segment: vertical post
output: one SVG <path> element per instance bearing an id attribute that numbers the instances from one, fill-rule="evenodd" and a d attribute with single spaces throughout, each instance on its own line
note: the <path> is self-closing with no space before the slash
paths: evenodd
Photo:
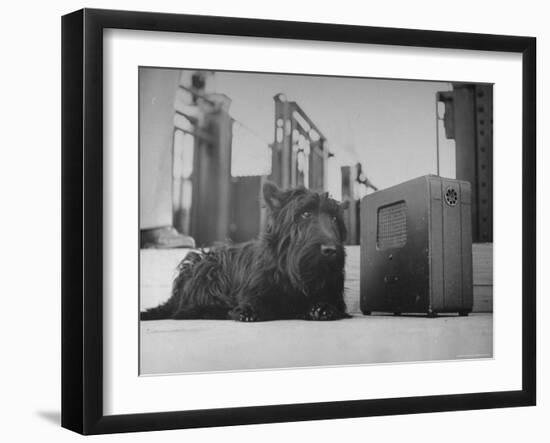
<path id="1" fill-rule="evenodd" d="M 231 161 L 232 139 L 232 129 L 233 121 L 229 114 L 221 109 L 217 114 L 219 161 L 219 181 L 217 184 L 217 193 L 209 197 L 211 198 L 215 196 L 214 200 L 218 202 L 218 213 L 214 236 L 214 241 L 223 241 L 227 240 L 229 236 L 230 218 L 231 188 Z"/>
<path id="2" fill-rule="evenodd" d="M 208 137 L 196 137 L 193 176 L 193 189 L 194 195 L 192 207 L 192 234 L 198 246 L 208 246 L 217 241 L 224 241 L 228 238 L 229 220 L 231 158 L 232 120 L 228 113 L 229 99 L 221 95 L 216 96 L 212 95 L 208 97 L 214 102 L 211 108 L 205 112 L 204 124 L 200 131 Z"/>
<path id="3" fill-rule="evenodd" d="M 274 142 L 272 148 L 272 170 L 269 179 L 271 181 L 279 186 L 283 186 L 284 153 L 285 145 L 285 115 L 286 101 L 283 101 L 281 93 L 274 97 L 275 108 L 274 123 L 275 123 Z"/>
<path id="4" fill-rule="evenodd" d="M 437 95 L 436 94 L 435 105 L 435 114 L 436 136 L 436 175 L 440 177 L 440 149 L 439 128 L 439 108 L 438 110 L 439 99 Z"/>
<path id="5" fill-rule="evenodd" d="M 492 182 L 493 178 L 492 166 L 493 154 L 493 86 L 480 84 L 453 84 L 453 92 L 439 92 L 436 99 L 444 102 L 446 106 L 444 119 L 447 138 L 456 140 L 456 178 L 470 182 L 472 189 L 471 213 L 472 219 L 472 237 L 475 242 L 491 242 L 493 238 L 492 220 L 493 200 Z"/>
<path id="6" fill-rule="evenodd" d="M 478 225 L 479 241 L 486 242 L 492 241 L 493 235 L 493 126 L 493 92 L 492 85 L 475 85 L 475 112 L 476 134 L 477 174 L 478 179 L 476 192 L 478 196 Z"/>
<path id="7" fill-rule="evenodd" d="M 477 182 L 478 183 L 476 153 L 475 99 L 475 85 L 467 84 L 454 85 L 455 136 L 456 148 L 456 178 L 468 181 L 472 186 L 472 204 L 471 208 L 472 224 L 472 237 L 475 241 L 479 241 L 478 204 Z"/>
<path id="8" fill-rule="evenodd" d="M 355 245 L 359 244 L 360 213 L 359 212 L 359 196 L 356 191 L 357 183 L 357 176 L 358 170 L 357 166 L 341 166 L 342 189 L 342 201 L 348 201 L 348 210 L 345 211 L 344 218 L 348 234 L 346 244 L 351 245 Z"/>
<path id="9" fill-rule="evenodd" d="M 329 152 L 325 137 L 320 139 L 320 144 L 322 155 L 322 176 L 321 191 L 325 191 L 328 187 L 328 166 Z"/>
<path id="10" fill-rule="evenodd" d="M 284 141 L 285 145 L 283 153 L 287 155 L 284 163 L 288 166 L 283 169 L 283 188 L 293 188 L 298 185 L 297 178 L 298 174 L 297 157 L 297 149 L 296 149 L 294 136 L 296 123 L 292 116 L 293 107 L 292 107 L 287 103 L 285 110 L 285 134 Z"/>

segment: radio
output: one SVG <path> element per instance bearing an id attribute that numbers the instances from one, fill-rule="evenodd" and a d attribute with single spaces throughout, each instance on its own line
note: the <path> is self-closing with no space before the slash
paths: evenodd
<path id="1" fill-rule="evenodd" d="M 398 313 L 427 313 L 431 318 L 439 313 L 455 312 L 467 316 L 473 308 L 471 211 L 471 188 L 468 182 L 428 175 L 365 196 L 361 201 L 360 213 L 361 227 L 361 239 L 360 306 L 363 313 L 368 315 L 376 311 Z"/>

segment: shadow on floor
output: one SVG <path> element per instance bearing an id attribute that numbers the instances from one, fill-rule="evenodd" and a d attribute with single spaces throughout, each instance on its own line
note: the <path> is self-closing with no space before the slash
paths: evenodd
<path id="1" fill-rule="evenodd" d="M 44 420 L 58 426 L 61 424 L 61 415 L 60 411 L 55 411 L 51 410 L 53 411 L 37 411 L 36 414 L 38 416 Z"/>

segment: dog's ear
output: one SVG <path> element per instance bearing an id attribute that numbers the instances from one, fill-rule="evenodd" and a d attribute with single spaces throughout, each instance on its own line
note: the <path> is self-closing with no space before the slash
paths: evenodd
<path id="1" fill-rule="evenodd" d="M 264 200 L 267 206 L 272 210 L 276 210 L 282 206 L 282 201 L 283 193 L 274 183 L 270 182 L 265 182 L 263 186 L 263 192 Z"/>
<path id="2" fill-rule="evenodd" d="M 350 201 L 348 200 L 343 201 L 340 205 L 341 209 L 344 210 L 348 209 L 350 204 Z"/>

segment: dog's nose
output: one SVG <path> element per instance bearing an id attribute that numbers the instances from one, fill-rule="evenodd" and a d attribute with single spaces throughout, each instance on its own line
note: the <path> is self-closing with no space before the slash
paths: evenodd
<path id="1" fill-rule="evenodd" d="M 321 253 L 323 256 L 330 257 L 335 255 L 336 253 L 336 247 L 333 245 L 321 245 Z"/>

